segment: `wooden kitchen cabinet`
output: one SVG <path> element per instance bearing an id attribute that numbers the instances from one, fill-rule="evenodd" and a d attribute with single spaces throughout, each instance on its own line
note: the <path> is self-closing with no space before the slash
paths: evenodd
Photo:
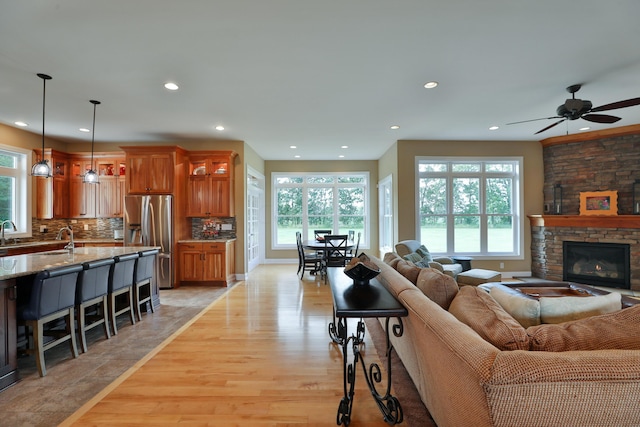
<path id="1" fill-rule="evenodd" d="M 50 178 L 36 177 L 36 192 L 37 196 L 36 213 L 36 218 L 41 219 L 66 218 L 69 217 L 69 159 L 67 154 L 50 149 L 45 149 L 45 157 L 49 162 L 52 176 Z M 36 157 L 41 158 L 38 151 Z"/>
<path id="2" fill-rule="evenodd" d="M 214 151 L 212 152 L 191 152 L 189 158 L 189 172 L 187 208 L 187 216 L 194 217 L 231 217 L 235 215 L 234 208 L 234 160 L 238 153 L 231 151 Z"/>
<path id="3" fill-rule="evenodd" d="M 15 279 L 0 280 L 0 322 L 3 322 L 0 326 L 0 391 L 18 381 L 17 342 L 16 311 L 16 284 Z"/>
<path id="4" fill-rule="evenodd" d="M 183 242 L 178 244 L 179 259 L 180 281 L 184 284 L 196 282 L 200 284 L 219 284 L 226 285 L 235 279 L 235 240 L 227 240 L 229 241 L 210 242 L 206 241 L 200 242 Z"/>
<path id="5" fill-rule="evenodd" d="M 99 184 L 96 189 L 96 218 L 115 218 L 123 216 L 124 198 L 126 191 L 125 184 L 126 186 L 126 164 L 123 154 L 122 158 L 110 158 L 98 159 L 96 167 L 96 171 L 99 175 Z"/>
<path id="6" fill-rule="evenodd" d="M 69 184 L 69 218 L 95 218 L 96 212 L 96 184 L 83 183 L 83 177 L 86 172 L 93 168 L 90 155 L 72 157 L 70 162 L 71 174 Z"/>
<path id="7" fill-rule="evenodd" d="M 171 153 L 127 153 L 127 168 L 129 172 L 127 181 L 129 194 L 168 194 L 173 192 L 173 184 L 174 162 Z"/>

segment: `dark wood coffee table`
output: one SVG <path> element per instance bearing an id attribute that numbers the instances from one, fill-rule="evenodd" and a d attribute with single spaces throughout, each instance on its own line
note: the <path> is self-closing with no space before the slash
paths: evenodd
<path id="1" fill-rule="evenodd" d="M 368 285 L 354 285 L 353 280 L 345 275 L 342 267 L 327 268 L 327 273 L 333 297 L 333 320 L 329 325 L 329 335 L 334 343 L 341 346 L 343 358 L 343 385 L 344 395 L 340 402 L 337 414 L 337 424 L 346 426 L 350 423 L 353 403 L 356 374 L 356 366 L 359 360 L 365 377 L 372 395 L 383 415 L 385 421 L 391 425 L 403 422 L 402 408 L 397 398 L 391 395 L 391 352 L 393 348 L 389 338 L 389 320 L 397 317 L 398 323 L 392 327 L 395 336 L 402 336 L 403 328 L 401 318 L 408 315 L 407 311 L 386 288 L 375 279 L 370 280 Z M 365 326 L 362 318 L 386 318 L 385 326 L 387 349 L 387 384 L 385 392 L 381 394 L 376 389 L 376 383 L 382 382 L 382 372 L 377 363 L 372 363 L 367 370 L 359 345 L 363 343 L 365 332 Z M 349 334 L 347 324 L 349 318 L 358 318 L 356 333 Z M 353 363 L 348 360 L 348 345 L 352 345 Z"/>

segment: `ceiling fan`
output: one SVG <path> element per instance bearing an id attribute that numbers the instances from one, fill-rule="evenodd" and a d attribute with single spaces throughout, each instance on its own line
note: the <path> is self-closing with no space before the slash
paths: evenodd
<path id="1" fill-rule="evenodd" d="M 581 84 L 575 84 L 566 88 L 567 92 L 572 93 L 572 98 L 566 100 L 565 103 L 559 106 L 556 111 L 557 116 L 507 123 L 507 125 L 522 123 L 540 120 L 557 119 L 561 119 L 535 133 L 539 134 L 567 120 L 571 120 L 582 119 L 593 122 L 610 124 L 619 121 L 620 117 L 604 114 L 592 114 L 599 112 L 613 110 L 638 105 L 640 105 L 640 98 L 634 98 L 607 104 L 593 108 L 591 101 L 579 99 L 575 98 L 575 93 L 581 88 Z"/>

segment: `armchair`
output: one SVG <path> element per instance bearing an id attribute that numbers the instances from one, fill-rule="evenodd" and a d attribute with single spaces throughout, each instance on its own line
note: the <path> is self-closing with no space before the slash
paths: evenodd
<path id="1" fill-rule="evenodd" d="M 454 278 L 463 270 L 462 265 L 456 262 L 452 259 L 448 257 L 432 257 L 427 248 L 422 245 L 418 240 L 405 240 L 397 243 L 395 246 L 397 254 L 406 259 L 415 263 L 421 263 L 431 268 L 434 268 Z"/>

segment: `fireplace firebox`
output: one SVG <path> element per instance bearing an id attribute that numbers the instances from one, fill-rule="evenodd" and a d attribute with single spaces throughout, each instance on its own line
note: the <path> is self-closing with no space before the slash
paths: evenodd
<path id="1" fill-rule="evenodd" d="M 563 241 L 563 280 L 579 283 L 608 287 L 630 289 L 630 245 L 628 244 Z"/>

